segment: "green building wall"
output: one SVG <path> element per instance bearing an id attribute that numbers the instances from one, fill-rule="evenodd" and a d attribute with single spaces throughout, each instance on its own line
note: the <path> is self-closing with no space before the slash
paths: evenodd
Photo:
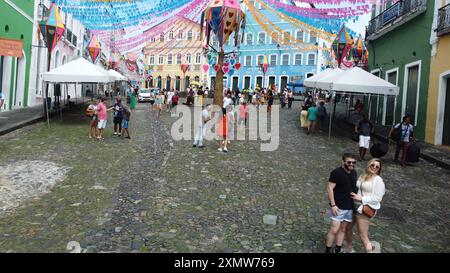
<path id="1" fill-rule="evenodd" d="M 420 85 L 418 109 L 416 118 L 417 124 L 415 131 L 415 136 L 421 140 L 424 140 L 425 136 L 429 79 L 431 52 L 430 38 L 433 18 L 434 5 L 434 1 L 427 1 L 427 10 L 410 21 L 386 33 L 382 36 L 373 41 L 369 41 L 369 71 L 381 69 L 380 77 L 386 79 L 386 71 L 398 68 L 398 85 L 400 88 L 400 93 L 397 99 L 397 105 L 395 112 L 394 119 L 396 123 L 401 120 L 404 87 L 405 65 L 421 60 Z"/>
<path id="2" fill-rule="evenodd" d="M 29 88 L 29 78 L 31 62 L 31 52 L 33 28 L 33 22 L 29 20 L 10 5 L 2 0 L 0 3 L 0 9 L 1 13 L 0 20 L 0 38 L 6 38 L 19 40 L 23 40 L 23 49 L 26 58 L 24 91 L 22 108 L 28 106 Z M 25 12 L 32 21 L 34 17 L 34 0 L 9 0 L 24 12 Z M 14 58 L 11 67 L 11 81 L 10 90 L 4 92 L 9 92 L 9 98 L 8 109 L 11 110 L 13 106 L 14 86 L 13 84 L 16 70 Z"/>

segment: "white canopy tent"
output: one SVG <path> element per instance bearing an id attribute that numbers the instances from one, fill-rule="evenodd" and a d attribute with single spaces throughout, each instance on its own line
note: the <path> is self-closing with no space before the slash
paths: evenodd
<path id="1" fill-rule="evenodd" d="M 306 79 L 304 82 L 304 86 L 309 87 L 316 88 L 317 82 L 325 78 L 325 79 L 343 71 L 344 70 L 342 70 L 338 68 L 332 69 L 334 68 L 328 68 L 323 71 L 311 77 Z"/>
<path id="2" fill-rule="evenodd" d="M 112 75 L 102 68 L 89 62 L 83 58 L 79 58 L 64 65 L 56 68 L 48 72 L 43 73 L 42 76 L 44 82 L 51 83 L 108 83 L 113 81 L 116 79 Z"/>
<path id="3" fill-rule="evenodd" d="M 348 70 L 332 69 L 328 69 L 304 81 L 305 86 L 336 92 L 352 94 L 365 94 L 381 96 L 397 96 L 399 93 L 399 87 L 388 82 L 358 67 L 354 67 Z M 334 115 L 330 115 L 330 119 L 329 138 L 331 135 L 331 123 Z M 334 107 L 336 107 L 336 100 L 334 103 Z"/>
<path id="4" fill-rule="evenodd" d="M 112 69 L 111 69 L 107 71 L 111 76 L 115 77 L 115 80 L 118 81 L 127 81 L 127 78 L 118 72 Z"/>
<path id="5" fill-rule="evenodd" d="M 87 83 L 106 83 L 113 82 L 117 79 L 101 67 L 93 64 L 83 58 L 79 58 L 66 64 L 56 68 L 50 71 L 42 73 L 42 78 L 44 83 L 47 84 L 54 83 L 52 84 L 62 83 L 66 83 L 66 92 L 67 90 L 67 84 L 75 84 L 75 94 L 76 92 L 76 84 Z M 47 117 L 47 122 L 49 127 L 48 98 L 48 93 L 46 93 L 45 104 L 45 110 Z M 62 118 L 62 107 L 61 109 L 61 120 Z"/>

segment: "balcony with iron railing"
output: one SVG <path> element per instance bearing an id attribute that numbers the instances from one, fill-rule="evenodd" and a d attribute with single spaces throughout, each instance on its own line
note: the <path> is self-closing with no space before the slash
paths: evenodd
<path id="1" fill-rule="evenodd" d="M 443 36 L 447 34 L 450 34 L 450 4 L 448 4 L 438 10 L 438 18 L 437 35 L 439 37 Z"/>
<path id="2" fill-rule="evenodd" d="M 370 40 L 374 40 L 397 27 L 402 25 L 407 22 L 413 19 L 427 10 L 427 0 L 400 0 L 387 9 L 382 12 L 377 16 L 370 21 L 367 31 L 367 38 Z"/>

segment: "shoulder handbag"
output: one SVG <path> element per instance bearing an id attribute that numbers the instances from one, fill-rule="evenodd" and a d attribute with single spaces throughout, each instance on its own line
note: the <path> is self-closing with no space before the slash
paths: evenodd
<path id="1" fill-rule="evenodd" d="M 377 211 L 368 205 L 363 205 L 362 210 L 362 214 L 370 218 L 372 218 L 376 215 Z M 372 188 L 372 194 L 373 196 L 375 185 L 375 181 L 373 181 Z M 362 185 L 362 181 L 361 184 L 361 197 L 363 194 Z"/>

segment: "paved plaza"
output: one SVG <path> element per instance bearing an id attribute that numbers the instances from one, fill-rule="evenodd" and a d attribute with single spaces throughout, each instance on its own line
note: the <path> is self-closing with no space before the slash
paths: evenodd
<path id="1" fill-rule="evenodd" d="M 173 141 L 169 134 L 172 123 L 177 120 L 165 112 L 161 118 L 147 111 L 148 104 L 139 104 L 131 114 L 131 140 L 112 136 L 112 121 L 108 125 L 104 143 L 87 138 L 88 120 L 80 111 L 65 113 L 63 123 L 54 117 L 49 130 L 45 122 L 31 125 L 0 137 L 0 166 L 2 173 L 0 180 L 0 252 L 68 252 L 68 246 L 78 246 L 72 251 L 93 252 L 287 252 L 292 253 L 323 252 L 329 224 L 326 188 L 330 171 L 339 166 L 341 154 L 348 149 L 357 152 L 356 143 L 345 137 L 333 136 L 330 141 L 326 134 L 307 135 L 299 128 L 299 102 L 290 110 L 280 108 L 280 146 L 275 152 L 261 152 L 259 141 L 232 141 L 228 154 L 217 152 L 217 142 L 207 142 L 204 149 L 193 148 L 191 141 Z M 383 160 L 382 176 L 386 185 L 386 191 L 379 214 L 370 229 L 370 239 L 380 243 L 382 253 L 415 252 L 450 252 L 450 214 L 447 209 L 450 201 L 450 172 L 422 160 L 418 165 L 404 168 L 394 163 L 392 151 Z M 355 251 L 364 252 L 355 228 Z M 357 163 L 358 174 L 362 171 L 367 161 Z"/>

